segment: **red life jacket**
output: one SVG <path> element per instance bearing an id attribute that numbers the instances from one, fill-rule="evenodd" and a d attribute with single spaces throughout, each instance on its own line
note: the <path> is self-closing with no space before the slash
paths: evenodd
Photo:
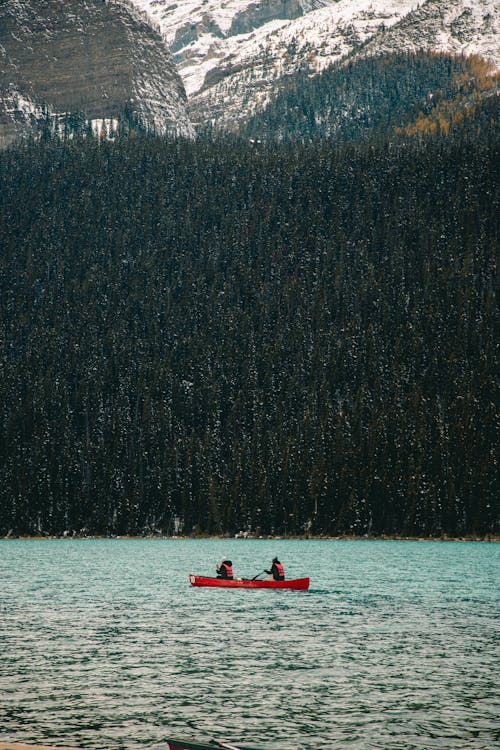
<path id="1" fill-rule="evenodd" d="M 283 579 L 285 578 L 285 574 L 284 567 L 281 563 L 276 562 L 275 564 L 274 562 L 274 567 L 276 568 L 278 576 Z"/>
<path id="2" fill-rule="evenodd" d="M 230 566 L 222 562 L 221 569 L 224 568 L 226 575 L 227 578 L 233 578 L 233 575 L 232 566 Z"/>

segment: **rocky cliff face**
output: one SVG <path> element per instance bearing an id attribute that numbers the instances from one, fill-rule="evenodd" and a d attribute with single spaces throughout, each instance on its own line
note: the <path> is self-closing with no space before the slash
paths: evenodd
<path id="1" fill-rule="evenodd" d="M 48 120 L 56 122 L 66 113 L 81 112 L 97 128 L 114 126 L 126 110 L 149 127 L 154 127 L 158 132 L 191 135 L 192 129 L 186 109 L 186 97 L 184 87 L 163 39 L 133 6 L 98 0 L 6 0 L 0 4 L 0 145 L 4 145 L 18 137 L 38 130 Z"/>
<path id="2" fill-rule="evenodd" d="M 467 54 L 478 53 L 500 66 L 499 26 L 500 7 L 495 0 L 353 0 L 186 0 L 176 3 L 169 0 L 132 0 L 155 19 L 170 44 L 189 97 L 192 119 L 197 122 L 211 121 L 217 127 L 237 129 L 238 123 L 264 107 L 275 94 L 281 80 L 301 69 L 317 72 L 336 62 L 359 55 L 423 49 Z"/>

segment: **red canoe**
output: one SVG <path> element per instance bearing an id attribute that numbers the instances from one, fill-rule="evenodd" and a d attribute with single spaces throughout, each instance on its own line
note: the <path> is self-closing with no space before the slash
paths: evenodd
<path id="1" fill-rule="evenodd" d="M 252 580 L 241 578 L 235 578 L 231 580 L 189 574 L 190 585 L 198 587 L 244 588 L 258 589 L 256 588 L 273 589 L 307 590 L 309 588 L 310 578 L 293 579 L 281 581 L 269 580 Z"/>

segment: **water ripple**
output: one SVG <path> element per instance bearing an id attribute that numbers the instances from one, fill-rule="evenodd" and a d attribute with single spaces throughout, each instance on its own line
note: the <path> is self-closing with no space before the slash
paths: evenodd
<path id="1" fill-rule="evenodd" d="M 316 541 L 47 540 L 30 542 L 0 541 L 0 720 L 2 739 L 72 745 L 105 750 L 137 750 L 161 745 L 169 735 L 228 738 L 268 750 L 372 750 L 491 750 L 498 745 L 499 705 L 495 671 L 498 659 L 499 546 L 490 544 Z M 310 592 L 228 591 L 189 588 L 187 572 L 210 572 L 216 560 L 230 554 L 241 574 L 250 575 L 277 554 L 285 561 L 291 577 L 312 573 L 313 584 Z"/>

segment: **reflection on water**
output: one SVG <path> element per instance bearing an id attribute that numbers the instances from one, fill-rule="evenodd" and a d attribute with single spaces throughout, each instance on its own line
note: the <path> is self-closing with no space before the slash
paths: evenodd
<path id="1" fill-rule="evenodd" d="M 170 735 L 199 739 L 225 738 L 268 750 L 404 749 L 491 750 L 500 737 L 494 735 L 500 708 L 497 689 L 498 643 L 496 639 L 500 548 L 495 544 L 349 541 L 189 540 L 50 540 L 0 542 L 0 739 L 48 742 L 94 748 L 138 750 L 159 745 Z M 198 589 L 188 587 L 188 572 L 213 574 L 215 562 L 229 555 L 237 574 L 252 576 L 268 565 L 275 554 L 285 563 L 288 577 L 312 576 L 310 592 Z"/>

